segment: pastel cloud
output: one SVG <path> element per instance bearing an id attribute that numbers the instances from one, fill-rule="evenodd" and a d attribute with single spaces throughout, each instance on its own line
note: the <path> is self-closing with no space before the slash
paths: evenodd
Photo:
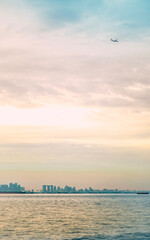
<path id="1" fill-rule="evenodd" d="M 125 18 L 131 23 L 138 20 L 134 15 L 131 17 L 132 11 L 137 17 L 137 11 L 140 11 L 140 4 L 138 0 L 139 7 L 130 11 L 128 1 L 112 1 L 111 4 L 107 1 L 96 1 L 93 8 L 90 0 L 86 4 L 82 1 L 61 3 L 60 1 L 42 1 L 30 1 L 20 1 L 19 8 L 17 0 L 7 6 L 9 1 L 2 1 L 1 16 L 1 44 L 0 48 L 1 54 L 1 67 L 0 82 L 1 86 L 0 105 L 10 105 L 18 107 L 37 107 L 56 102 L 71 102 L 77 104 L 85 104 L 123 106 L 141 105 L 145 106 L 149 105 L 149 81 L 148 76 L 150 69 L 148 60 L 149 51 L 147 50 L 148 44 L 148 40 L 143 44 L 139 42 L 132 43 L 130 36 L 126 44 L 122 38 L 118 46 L 113 45 L 108 41 L 113 32 L 123 38 L 122 35 Z M 133 90 L 132 86 L 144 84 L 144 88 L 139 91 Z M 143 6 L 142 11 L 147 11 L 147 0 Z M 148 19 L 145 17 L 143 21 L 145 27 Z M 143 30 L 142 35 L 147 34 L 147 28 Z M 133 0 L 132 4 L 133 6 L 138 2 Z M 127 30 L 131 30 L 130 23 Z M 123 10 L 127 8 L 127 13 Z M 129 36 L 125 28 L 126 35 Z M 96 9 L 96 15 L 93 14 Z M 133 69 L 137 69 L 136 73 Z"/>
<path id="2" fill-rule="evenodd" d="M 18 169 L 33 168 L 37 158 L 39 170 L 42 166 L 42 160 L 43 154 L 48 165 L 57 168 L 58 164 L 63 165 L 68 157 L 61 158 L 61 155 L 69 155 L 70 159 L 62 170 L 83 167 L 87 164 L 87 171 L 92 165 L 94 169 L 101 169 L 106 159 L 106 169 L 123 165 L 124 160 L 127 166 L 133 157 L 132 172 L 141 166 L 141 158 L 144 162 L 144 171 L 149 168 L 147 158 L 149 151 L 149 135 L 150 79 L 149 47 L 150 35 L 149 25 L 150 19 L 149 11 L 150 3 L 146 0 L 86 0 L 63 0 L 50 1 L 42 0 L 13 0 L 0 0 L 0 19 L 1 23 L 0 30 L 1 39 L 0 44 L 0 116 L 1 134 L 0 141 L 3 145 L 1 153 L 5 168 L 10 160 L 11 153 L 13 156 L 12 161 L 16 169 L 19 162 Z M 117 45 L 110 42 L 111 36 L 120 40 Z M 34 150 L 34 143 L 40 149 L 38 157 Z M 14 157 L 18 150 L 22 153 L 17 155 L 16 162 Z M 31 158 L 31 165 L 25 160 Z M 91 163 L 92 155 L 95 160 Z M 140 148 L 139 153 L 135 151 Z M 51 158 L 56 159 L 54 163 Z M 51 151 L 52 156 L 48 157 Z M 75 163 L 78 157 L 79 162 Z"/>

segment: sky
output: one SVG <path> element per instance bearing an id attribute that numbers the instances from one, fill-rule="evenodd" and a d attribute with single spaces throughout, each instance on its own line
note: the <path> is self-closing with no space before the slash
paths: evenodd
<path id="1" fill-rule="evenodd" d="M 51 184 L 63 186 L 67 184 L 78 188 L 91 186 L 98 189 L 108 188 L 150 190 L 150 158 L 150 49 L 150 0 L 38 0 L 0 0 L 0 7 L 0 151 L 0 184 L 5 184 L 11 182 L 17 182 L 28 188 L 41 189 L 42 184 Z M 118 43 L 111 42 L 110 38 L 119 39 Z"/>

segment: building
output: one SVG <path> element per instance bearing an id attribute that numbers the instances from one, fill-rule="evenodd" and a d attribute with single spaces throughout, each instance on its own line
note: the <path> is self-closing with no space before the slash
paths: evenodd
<path id="1" fill-rule="evenodd" d="M 47 190 L 47 185 L 43 185 L 42 187 L 42 191 L 45 193 Z"/>
<path id="2" fill-rule="evenodd" d="M 23 187 L 21 187 L 21 185 L 17 183 L 9 183 L 9 186 L 5 184 L 4 185 L 0 185 L 0 192 L 24 192 L 25 190 L 25 188 Z"/>

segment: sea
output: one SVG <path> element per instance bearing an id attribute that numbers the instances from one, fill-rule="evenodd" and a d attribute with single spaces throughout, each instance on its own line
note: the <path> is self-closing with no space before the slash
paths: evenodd
<path id="1" fill-rule="evenodd" d="M 90 194 L 57 194 L 12 194 L 0 194 L 0 240 L 30 240 L 86 240 L 97 240 L 101 239 L 114 240 L 123 240 L 150 239 L 150 195 L 124 194 L 98 194 L 94 195 Z"/>

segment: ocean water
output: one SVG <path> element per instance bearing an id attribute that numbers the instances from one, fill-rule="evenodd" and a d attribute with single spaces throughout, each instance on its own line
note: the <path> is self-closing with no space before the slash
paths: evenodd
<path id="1" fill-rule="evenodd" d="M 122 195 L 101 195 L 48 195 L 44 194 L 38 195 L 19 195 L 0 195 L 0 240 L 18 239 L 21 240 L 37 239 L 46 240 L 96 240 L 100 239 L 117 240 L 122 240 L 130 239 L 134 240 L 139 239 L 150 239 L 150 195 L 135 195 L 137 194 L 130 195 L 126 194 Z"/>

